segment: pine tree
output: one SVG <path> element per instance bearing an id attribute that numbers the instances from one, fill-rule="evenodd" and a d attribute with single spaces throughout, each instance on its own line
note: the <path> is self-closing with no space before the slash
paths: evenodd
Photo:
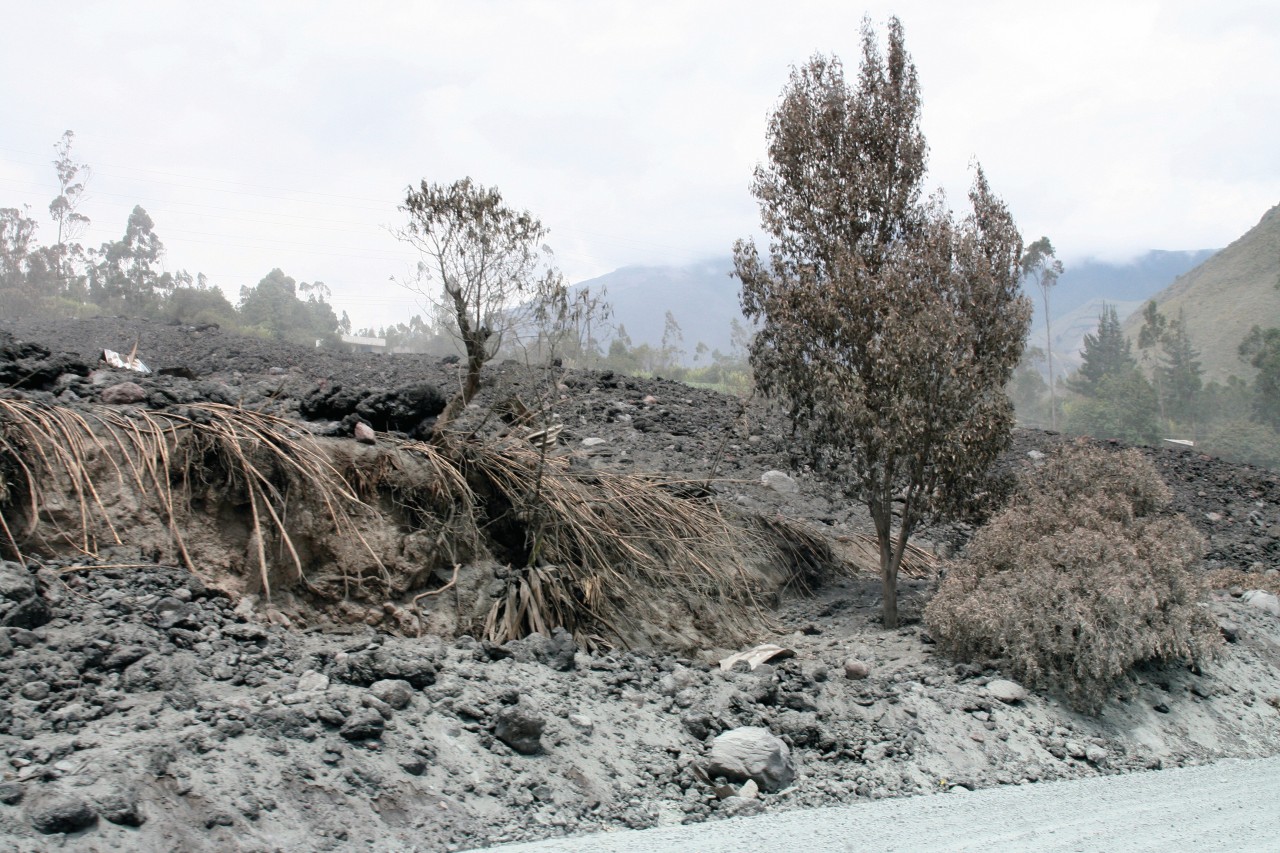
<path id="1" fill-rule="evenodd" d="M 1068 384 L 1071 389 L 1087 397 L 1098 397 L 1102 380 L 1108 377 L 1120 377 L 1137 369 L 1137 362 L 1132 353 L 1132 345 L 1124 334 L 1114 306 L 1104 304 L 1099 320 L 1097 333 L 1085 335 L 1082 356 L 1084 362 Z"/>

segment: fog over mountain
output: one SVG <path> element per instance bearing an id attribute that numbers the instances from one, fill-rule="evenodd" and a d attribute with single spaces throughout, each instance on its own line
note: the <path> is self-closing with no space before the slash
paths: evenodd
<path id="1" fill-rule="evenodd" d="M 659 345 L 663 336 L 666 312 L 670 311 L 682 330 L 686 364 L 691 364 L 699 340 L 710 349 L 729 353 L 732 320 L 743 321 L 739 302 L 740 284 L 732 274 L 733 260 L 728 256 L 686 265 L 652 266 L 630 265 L 575 285 L 598 293 L 603 288 L 613 309 L 612 324 L 623 326 L 634 344 Z M 1214 250 L 1167 251 L 1155 249 L 1125 263 L 1089 260 L 1069 265 L 1050 295 L 1055 363 L 1074 369 L 1079 363 L 1078 353 L 1085 335 L 1095 330 L 1103 302 L 1115 305 L 1122 319 L 1140 308 L 1144 302 L 1214 255 Z M 1030 345 L 1045 347 L 1044 310 L 1039 290 L 1029 294 L 1036 303 Z"/>

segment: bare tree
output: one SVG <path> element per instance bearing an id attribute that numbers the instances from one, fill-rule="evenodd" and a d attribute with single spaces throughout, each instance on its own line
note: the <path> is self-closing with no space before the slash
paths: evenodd
<path id="1" fill-rule="evenodd" d="M 758 167 L 753 185 L 771 241 L 767 261 L 749 240 L 734 246 L 736 275 L 743 281 L 743 313 L 760 324 L 749 353 L 759 390 L 784 404 L 815 461 L 845 476 L 850 493 L 869 507 L 880 547 L 885 626 L 898 626 L 896 576 L 912 530 L 925 516 L 961 503 L 1008 441 L 1015 417 L 1003 389 L 1021 355 L 1032 309 L 1019 290 L 1022 242 L 1008 210 L 992 193 L 979 167 L 969 196 L 973 212 L 957 223 L 939 196 L 920 202 L 926 147 L 919 126 L 919 95 L 915 69 L 904 47 L 901 23 L 890 19 L 888 53 L 882 58 L 871 23 L 864 21 L 862 66 L 856 91 L 847 86 L 837 59 L 817 56 L 795 71 L 769 126 L 769 165 Z"/>
<path id="2" fill-rule="evenodd" d="M 457 416 L 479 391 L 481 367 L 496 354 L 506 336 L 520 333 L 522 324 L 540 307 L 564 292 L 562 278 L 551 262 L 551 253 L 542 242 L 549 232 L 531 213 L 506 207 L 499 191 L 464 178 L 450 185 L 428 184 L 424 179 L 418 188 L 410 187 L 401 210 L 408 214 L 409 224 L 396 234 L 421 252 L 420 280 L 412 287 L 433 302 L 442 298 L 467 359 L 460 389 L 437 421 L 439 429 Z"/>
<path id="3" fill-rule="evenodd" d="M 1051 429 L 1057 430 L 1056 413 L 1056 393 L 1054 381 L 1050 308 L 1050 292 L 1064 271 L 1063 263 L 1056 258 L 1054 248 L 1048 237 L 1042 237 L 1027 247 L 1021 262 L 1023 275 L 1036 283 L 1042 294 L 1046 327 L 1046 347 L 1045 354 L 1048 370 L 1048 381 L 1050 396 L 1050 423 Z"/>

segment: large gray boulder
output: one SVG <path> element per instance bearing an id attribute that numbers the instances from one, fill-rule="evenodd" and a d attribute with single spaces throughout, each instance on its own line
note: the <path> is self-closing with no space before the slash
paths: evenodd
<path id="1" fill-rule="evenodd" d="M 743 783 L 751 779 L 764 792 L 776 792 L 785 788 L 795 779 L 795 767 L 790 750 L 786 743 L 763 728 L 750 726 L 729 730 L 716 737 L 707 756 L 703 759 L 703 768 L 709 778 L 723 777 L 731 782 Z"/>

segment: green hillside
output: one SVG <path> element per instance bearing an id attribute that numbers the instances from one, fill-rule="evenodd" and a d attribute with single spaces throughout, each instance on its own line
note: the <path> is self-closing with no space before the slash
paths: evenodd
<path id="1" fill-rule="evenodd" d="M 1195 346 L 1201 351 L 1205 379 L 1223 382 L 1232 374 L 1249 379 L 1254 370 L 1238 358 L 1238 345 L 1253 326 L 1280 327 L 1280 227 L 1280 204 L 1264 214 L 1258 225 L 1230 245 L 1175 281 L 1154 297 L 1161 312 L 1172 319 L 1182 310 Z M 1140 311 L 1130 316 L 1125 324 L 1126 333 L 1135 340 L 1143 320 Z"/>

